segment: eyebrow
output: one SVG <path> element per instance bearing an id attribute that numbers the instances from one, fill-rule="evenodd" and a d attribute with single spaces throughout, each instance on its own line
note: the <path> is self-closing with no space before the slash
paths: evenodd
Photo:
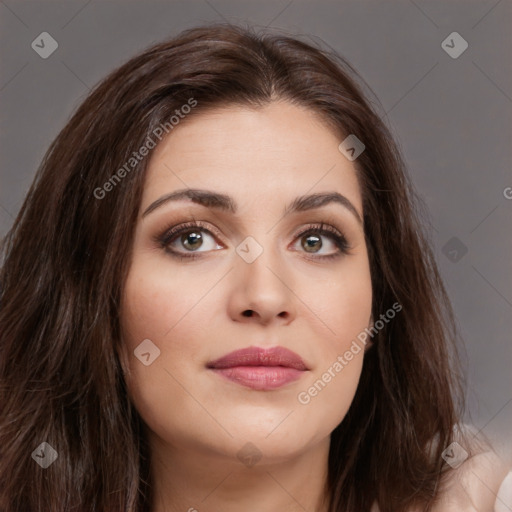
<path id="1" fill-rule="evenodd" d="M 226 211 L 236 214 L 238 208 L 236 203 L 230 196 L 212 191 L 200 189 L 183 189 L 164 195 L 149 205 L 142 215 L 143 218 L 163 205 L 172 201 L 188 200 L 208 208 L 212 208 Z M 307 211 L 325 206 L 332 203 L 339 204 L 352 213 L 360 225 L 364 222 L 356 209 L 349 199 L 343 195 L 337 192 L 327 192 L 300 196 L 294 199 L 290 205 L 284 208 L 283 217 L 293 213 Z"/>

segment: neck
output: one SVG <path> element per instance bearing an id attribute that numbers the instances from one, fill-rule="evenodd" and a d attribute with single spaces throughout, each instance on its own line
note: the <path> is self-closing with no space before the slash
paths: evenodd
<path id="1" fill-rule="evenodd" d="M 236 457 L 227 457 L 217 453 L 172 447 L 159 438 L 149 436 L 152 455 L 153 505 L 152 512 L 211 512 L 221 510 L 225 512 L 248 512 L 273 511 L 301 512 L 305 510 L 317 512 L 327 512 L 328 503 L 326 490 L 329 438 L 303 452 L 285 460 L 268 460 L 264 458 L 251 467 L 245 465 Z"/>

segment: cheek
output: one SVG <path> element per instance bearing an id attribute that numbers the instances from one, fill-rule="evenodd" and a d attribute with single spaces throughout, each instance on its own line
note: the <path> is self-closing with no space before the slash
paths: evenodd
<path id="1" fill-rule="evenodd" d="M 187 344 L 198 337 L 194 334 L 201 329 L 201 323 L 191 322 L 190 318 L 197 314 L 197 310 L 204 301 L 205 290 L 209 290 L 215 283 L 218 278 L 214 275 L 206 273 L 199 275 L 191 276 L 189 272 L 181 272 L 172 267 L 172 273 L 169 269 L 171 266 L 142 260 L 133 263 L 125 285 L 122 306 L 122 316 L 126 343 L 132 351 L 142 340 L 147 338 L 151 339 L 158 345 L 164 344 L 173 339 L 173 347 L 181 342 L 184 336 Z"/>
<path id="2" fill-rule="evenodd" d="M 122 341 L 121 356 L 126 371 L 125 379 L 130 396 L 141 416 L 152 429 L 166 436 L 173 437 L 186 430 L 191 418 L 204 419 L 204 411 L 186 394 L 194 389 L 192 376 L 197 373 L 198 361 L 202 352 L 201 342 L 205 339 L 204 324 L 199 317 L 205 313 L 205 303 L 201 300 L 206 290 L 214 284 L 215 280 L 206 277 L 207 281 L 191 281 L 185 273 L 175 272 L 170 276 L 166 268 L 135 261 L 126 280 L 121 308 Z M 157 358 L 150 355 L 151 363 L 146 366 L 134 354 L 143 340 L 150 340 L 159 350 Z M 173 412 L 177 410 L 181 411 L 178 420 Z M 202 285 L 194 287 L 198 282 Z"/>
<path id="3" fill-rule="evenodd" d="M 364 331 L 370 324 L 372 300 L 372 286 L 369 265 L 367 259 L 354 259 L 346 262 L 345 268 L 321 286 L 312 298 L 312 302 L 315 306 L 315 314 L 322 320 L 320 328 L 323 333 L 317 337 L 317 364 L 297 395 L 297 402 L 305 417 L 321 418 L 323 432 L 330 432 L 342 421 L 348 410 L 355 395 L 361 374 L 367 338 Z"/>
<path id="4" fill-rule="evenodd" d="M 332 336 L 326 338 L 326 342 L 341 345 L 348 337 L 357 335 L 360 330 L 368 326 L 371 314 L 372 295 L 371 284 L 369 280 L 363 279 L 350 279 L 351 283 L 344 279 L 338 286 L 332 286 L 332 289 L 326 290 L 319 299 L 319 303 L 323 302 L 325 317 L 331 328 L 331 332 Z"/>
<path id="5" fill-rule="evenodd" d="M 358 257 L 352 257 L 341 264 L 338 272 L 329 274 L 328 278 L 316 282 L 314 288 L 314 294 L 305 295 L 308 284 L 311 290 L 311 280 L 304 281 L 305 286 L 302 292 L 303 296 L 307 296 L 314 312 L 321 321 L 322 334 L 318 336 L 322 340 L 323 356 L 332 358 L 348 349 L 351 343 L 370 323 L 372 300 L 372 287 L 369 264 L 366 258 Z"/>

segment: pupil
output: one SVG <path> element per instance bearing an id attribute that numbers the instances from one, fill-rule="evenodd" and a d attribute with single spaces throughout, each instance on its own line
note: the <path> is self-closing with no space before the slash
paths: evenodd
<path id="1" fill-rule="evenodd" d="M 315 235 L 310 235 L 306 237 L 305 236 L 306 244 L 304 247 L 307 252 L 315 252 L 314 249 L 319 249 L 322 247 L 322 243 L 321 238 Z"/>
<path id="2" fill-rule="evenodd" d="M 189 247 L 190 249 L 194 250 L 198 248 L 202 245 L 202 237 L 200 233 L 194 232 L 190 232 L 192 233 L 184 234 L 182 237 L 182 243 L 183 243 L 185 247 Z"/>

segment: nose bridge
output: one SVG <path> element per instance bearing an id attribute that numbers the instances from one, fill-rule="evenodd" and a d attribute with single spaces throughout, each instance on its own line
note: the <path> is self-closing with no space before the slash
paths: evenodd
<path id="1" fill-rule="evenodd" d="M 276 246 L 272 233 L 246 237 L 236 248 L 235 269 L 233 276 L 235 295 L 238 299 L 236 303 L 237 315 L 252 316 L 253 313 L 266 321 L 277 316 L 288 316 L 293 310 L 293 294 L 289 283 L 290 277 L 285 264 L 282 253 Z M 251 315 L 246 312 L 251 310 Z"/>
<path id="2" fill-rule="evenodd" d="M 253 236 L 247 236 L 236 248 L 237 257 L 235 263 L 237 270 L 240 274 L 240 278 L 252 286 L 257 285 L 263 285 L 271 288 L 276 284 L 280 283 L 274 273 L 283 266 L 280 261 L 280 251 L 276 248 L 273 239 L 272 233 L 268 234 L 261 233 L 257 235 L 258 239 Z"/>

